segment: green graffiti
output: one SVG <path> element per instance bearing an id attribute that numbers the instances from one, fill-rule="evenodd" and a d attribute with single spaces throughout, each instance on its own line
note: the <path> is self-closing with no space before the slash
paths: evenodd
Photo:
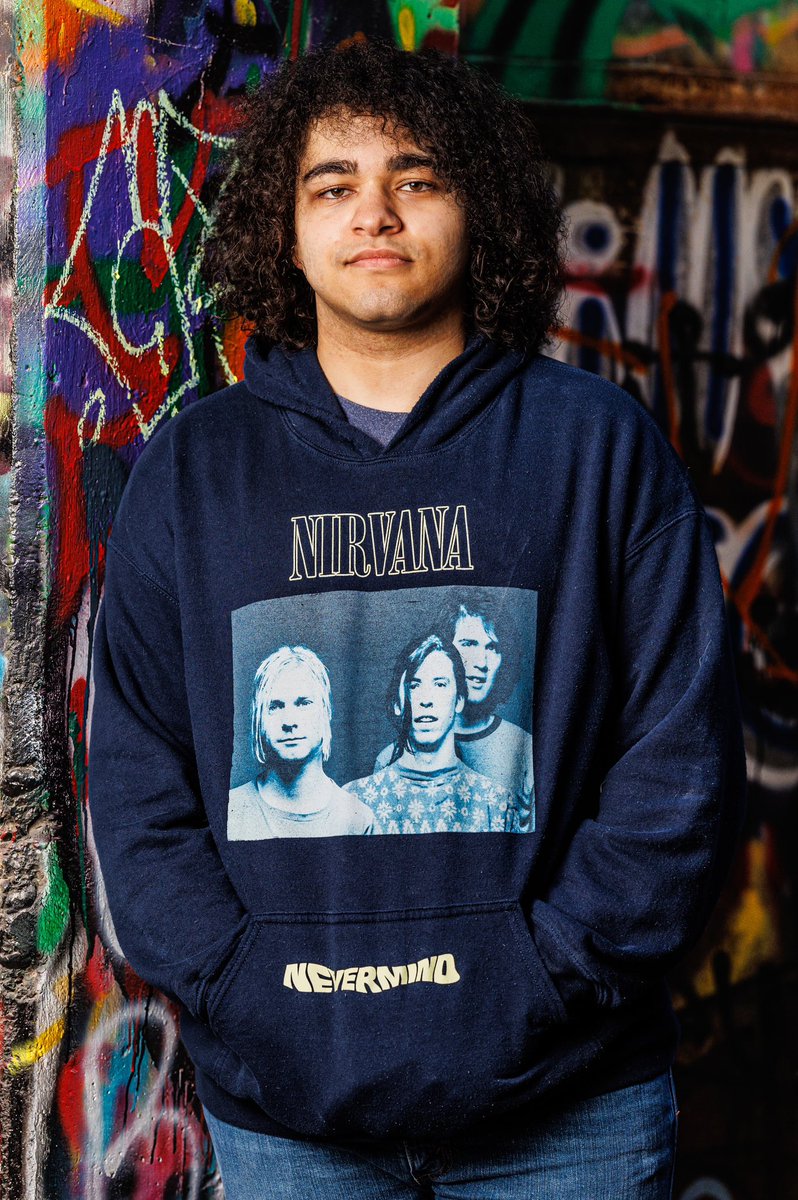
<path id="1" fill-rule="evenodd" d="M 613 61 L 615 40 L 628 17 L 652 30 L 678 26 L 712 59 L 733 37 L 735 23 L 746 15 L 780 12 L 786 5 L 777 3 L 763 4 L 761 0 L 653 0 L 642 6 L 643 17 L 627 0 L 536 0 L 485 0 L 479 12 L 461 28 L 460 45 L 462 56 L 491 71 L 509 91 L 523 99 L 563 99 L 592 102 L 606 97 L 609 67 Z"/>
<path id="2" fill-rule="evenodd" d="M 502 3 L 485 3 L 476 18 L 461 31 L 461 50 L 464 57 L 492 69 L 508 90 L 524 99 L 548 98 L 565 94 L 574 99 L 594 100 L 603 97 L 606 86 L 606 70 L 612 55 L 612 47 L 618 26 L 628 6 L 629 0 L 601 0 L 576 6 L 572 4 L 554 4 L 549 0 L 535 0 L 530 4 L 506 0 Z"/>
<path id="3" fill-rule="evenodd" d="M 704 43 L 706 39 L 700 35 L 702 30 L 707 32 L 717 39 L 725 42 L 730 39 L 734 24 L 740 17 L 765 10 L 780 7 L 776 4 L 763 5 L 761 0 L 723 0 L 723 2 L 708 3 L 704 0 L 649 0 L 652 8 L 669 24 L 680 26 L 689 34 Z"/>
<path id="4" fill-rule="evenodd" d="M 43 906 L 40 912 L 37 925 L 37 947 L 40 953 L 49 955 L 53 953 L 59 944 L 69 923 L 70 915 L 70 900 L 67 885 L 61 869 L 56 846 L 52 844 L 49 849 L 48 860 L 48 884 Z"/>
<path id="5" fill-rule="evenodd" d="M 456 35 L 459 27 L 459 8 L 429 2 L 431 0 L 388 0 L 388 7 L 391 18 L 395 40 L 399 46 L 408 51 L 421 48 L 428 33 L 437 30 Z"/>

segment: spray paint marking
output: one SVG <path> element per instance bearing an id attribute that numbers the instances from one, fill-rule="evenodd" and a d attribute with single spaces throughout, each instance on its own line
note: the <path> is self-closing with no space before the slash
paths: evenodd
<path id="1" fill-rule="evenodd" d="M 177 1022 L 164 1003 L 154 997 L 126 1002 L 116 1009 L 114 995 L 97 1004 L 85 1043 L 64 1068 L 59 1083 L 59 1109 L 74 1165 L 71 1191 L 82 1200 L 105 1200 L 118 1193 L 121 1180 L 131 1200 L 164 1200 L 178 1194 L 186 1200 L 197 1200 L 206 1168 L 203 1135 L 197 1117 L 187 1109 L 181 1111 L 174 1102 L 173 1073 L 178 1041 Z M 157 1065 L 152 1056 L 153 1042 L 158 1044 Z"/>
<path id="2" fill-rule="evenodd" d="M 213 147 L 230 148 L 233 139 L 204 128 L 180 114 L 162 90 L 156 103 L 141 100 L 128 117 L 119 92 L 114 91 L 106 119 L 98 136 L 98 128 L 71 132 L 47 172 L 51 187 L 66 177 L 68 221 L 73 234 L 67 259 L 49 295 L 44 315 L 49 319 L 74 325 L 92 344 L 127 397 L 140 434 L 147 440 L 166 411 L 176 411 L 184 395 L 201 381 L 190 321 L 202 310 L 202 298 L 198 292 L 200 251 L 210 217 L 200 198 Z M 109 309 L 106 313 L 89 250 L 88 230 L 112 152 L 122 152 L 131 222 L 119 240 L 111 280 Z M 118 290 L 121 268 L 133 238 L 142 238 L 141 266 L 154 292 L 168 276 L 178 318 L 179 333 L 167 333 L 163 320 L 155 319 L 149 336 L 136 342 L 123 330 Z M 191 134 L 197 148 L 190 177 L 169 156 L 169 134 L 174 125 Z M 202 222 L 202 231 L 182 279 L 177 254 L 195 212 Z M 183 380 L 170 389 L 170 382 L 181 356 L 181 345 L 188 359 Z M 176 181 L 183 188 L 183 200 L 174 219 L 171 212 L 172 188 Z M 96 161 L 84 200 L 83 167 L 94 157 Z M 132 397 L 144 391 L 148 404 Z M 99 400 L 98 389 L 92 391 L 91 402 Z M 72 306 L 82 300 L 82 310 Z M 83 422 L 78 433 L 83 439 Z"/>

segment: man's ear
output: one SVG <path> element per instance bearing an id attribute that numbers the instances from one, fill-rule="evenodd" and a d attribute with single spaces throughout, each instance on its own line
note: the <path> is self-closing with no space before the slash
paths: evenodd
<path id="1" fill-rule="evenodd" d="M 459 695 L 455 707 L 456 714 L 462 712 L 465 702 L 465 697 Z"/>

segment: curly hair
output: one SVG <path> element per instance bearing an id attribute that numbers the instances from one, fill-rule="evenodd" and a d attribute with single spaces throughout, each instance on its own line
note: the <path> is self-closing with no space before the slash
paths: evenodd
<path id="1" fill-rule="evenodd" d="M 284 63 L 246 103 L 244 128 L 237 141 L 235 161 L 220 194 L 204 253 L 204 274 L 214 289 L 216 309 L 222 316 L 239 317 L 264 340 L 296 351 L 316 343 L 316 323 L 313 291 L 293 261 L 295 185 L 309 130 L 320 118 L 355 114 L 380 118 L 388 132 L 408 134 L 433 161 L 438 175 L 464 208 L 470 244 L 467 309 L 469 327 L 508 347 L 524 351 L 541 349 L 556 321 L 562 286 L 562 218 L 532 124 L 515 101 L 464 62 L 430 49 L 411 54 L 385 42 L 359 40 Z"/>

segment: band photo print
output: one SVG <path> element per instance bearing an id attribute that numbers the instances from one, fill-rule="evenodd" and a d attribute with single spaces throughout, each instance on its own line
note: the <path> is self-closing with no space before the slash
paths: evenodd
<path id="1" fill-rule="evenodd" d="M 450 832 L 533 832 L 535 827 L 532 726 L 537 593 L 530 589 L 451 586 L 372 592 L 345 590 L 259 601 L 232 612 L 234 739 L 226 835 L 230 841 L 293 837 Z"/>

